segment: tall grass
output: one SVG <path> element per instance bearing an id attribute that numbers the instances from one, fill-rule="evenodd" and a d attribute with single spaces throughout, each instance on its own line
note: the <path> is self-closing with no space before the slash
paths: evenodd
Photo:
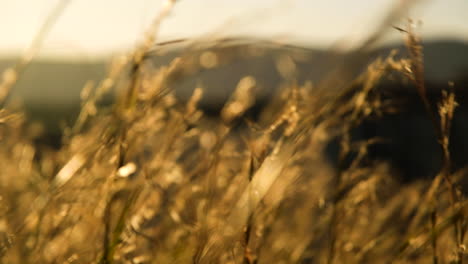
<path id="1" fill-rule="evenodd" d="M 211 63 L 201 60 L 197 42 L 186 48 L 186 52 L 164 67 L 155 68 L 146 62 L 155 41 L 150 33 L 141 47 L 111 63 L 107 78 L 95 86 L 90 82 L 82 92 L 82 110 L 74 126 L 65 131 L 61 149 L 53 150 L 34 145 L 34 133 L 22 113 L 5 108 L 0 111 L 0 263 L 376 263 L 464 263 L 467 203 L 456 184 L 464 172 L 453 172 L 450 166 L 450 126 L 456 106 L 453 90 L 444 91 L 442 101 L 432 106 L 425 94 L 420 43 L 413 32 L 407 31 L 410 58 L 396 59 L 394 52 L 373 62 L 356 78 L 340 84 L 340 89 L 297 83 L 293 74 L 285 74 L 284 88 L 276 94 L 255 121 L 245 115 L 255 102 L 256 87 L 255 76 L 244 76 L 216 119 L 205 115 L 197 105 L 203 96 L 203 88 L 195 89 L 190 100 L 183 102 L 178 100 L 172 88 L 174 84 L 206 66 L 217 67 L 222 54 L 210 53 Z M 432 180 L 422 180 L 404 184 L 396 180 L 393 170 L 387 163 L 366 163 L 368 148 L 380 139 L 354 140 L 351 132 L 364 121 L 394 111 L 395 105 L 383 99 L 377 85 L 392 73 L 414 81 L 438 132 L 444 163 L 441 173 Z M 338 165 L 330 163 L 325 152 L 331 141 L 338 141 L 340 146 Z M 116 91 L 116 102 L 109 108 L 99 107 L 103 94 Z M 155 21 L 153 32 L 169 10 L 168 6 Z M 292 60 L 287 67 L 292 72 L 297 70 Z M 227 44 L 212 42 L 214 46 Z"/>

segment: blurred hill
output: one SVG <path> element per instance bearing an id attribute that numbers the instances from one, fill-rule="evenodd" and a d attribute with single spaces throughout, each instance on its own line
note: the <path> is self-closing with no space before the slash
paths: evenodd
<path id="1" fill-rule="evenodd" d="M 321 80 L 325 75 L 342 62 L 342 53 L 306 48 L 276 45 L 272 43 L 241 43 L 224 46 L 198 49 L 194 52 L 188 52 L 184 49 L 172 49 L 155 52 L 148 61 L 156 68 L 167 64 L 177 56 L 189 54 L 198 68 L 186 69 L 186 75 L 174 86 L 178 96 L 183 99 L 188 98 L 195 87 L 200 86 L 206 90 L 202 103 L 203 107 L 209 110 L 215 110 L 219 108 L 235 88 L 239 80 L 244 76 L 249 75 L 254 77 L 259 88 L 259 100 L 265 100 L 285 79 L 291 78 L 297 79 L 301 83 L 310 80 L 315 84 Z M 79 95 L 82 88 L 88 80 L 98 81 L 104 77 L 108 60 L 104 59 L 93 62 L 59 61 L 36 60 L 26 70 L 15 87 L 12 96 L 13 101 L 20 100 L 34 119 L 42 120 L 54 127 L 61 120 L 72 120 L 74 115 L 78 111 L 80 102 Z M 425 66 L 426 78 L 429 83 L 446 85 L 447 81 L 461 79 L 468 74 L 468 44 L 455 41 L 444 40 L 424 43 Z M 348 67 L 354 77 L 367 62 L 378 56 L 384 56 L 389 53 L 391 49 L 405 50 L 402 45 L 394 45 L 371 52 L 364 58 L 364 64 L 359 67 Z M 208 57 L 214 53 L 217 67 L 203 66 L 203 56 Z M 14 60 L 10 58 L 0 59 L 0 71 L 13 64 Z M 289 72 L 296 70 L 290 77 Z"/>
<path id="2" fill-rule="evenodd" d="M 401 45 L 395 45 L 364 53 L 358 53 L 358 60 L 352 60 L 340 53 L 315 49 L 277 45 L 270 43 L 240 43 L 212 46 L 191 49 L 176 49 L 163 47 L 152 52 L 145 61 L 155 70 L 162 66 L 167 66 L 175 57 L 182 56 L 184 60 L 177 80 L 170 84 L 180 99 L 187 100 L 195 87 L 203 87 L 205 92 L 200 105 L 206 113 L 216 115 L 242 78 L 246 76 L 253 76 L 257 87 L 257 106 L 261 107 L 285 81 L 297 80 L 301 84 L 307 81 L 317 84 L 334 69 L 344 66 L 348 76 L 341 81 L 347 83 L 366 67 L 367 63 L 379 56 L 385 57 L 393 49 L 398 49 L 404 56 L 405 48 Z M 398 113 L 384 116 L 378 120 L 370 120 L 357 129 L 353 136 L 358 140 L 378 137 L 385 139 L 385 143 L 377 144 L 370 148 L 370 156 L 375 160 L 391 160 L 394 168 L 398 169 L 405 179 L 426 177 L 437 172 L 440 166 L 440 151 L 432 124 L 420 99 L 411 83 L 396 80 L 382 83 L 379 87 L 390 100 L 404 103 L 399 105 Z M 80 108 L 80 91 L 88 80 L 100 81 L 105 75 L 108 61 L 104 60 L 94 62 L 36 61 L 30 65 L 21 77 L 10 98 L 12 102 L 21 100 L 30 118 L 44 122 L 48 132 L 40 140 L 50 144 L 60 144 L 61 123 L 65 122 L 71 125 Z M 457 100 L 460 104 L 456 111 L 453 122 L 451 151 L 455 168 L 461 168 L 468 165 L 468 126 L 466 120 L 468 114 L 468 44 L 452 41 L 425 42 L 424 48 L 426 81 L 431 104 L 435 107 L 440 100 L 440 90 L 448 87 L 448 81 L 454 81 L 456 90 Z M 0 71 L 13 64 L 15 60 L 5 59 L 0 61 Z M 337 157 L 336 146 L 330 144 L 330 157 Z"/>
<path id="3" fill-rule="evenodd" d="M 106 63 L 104 61 L 94 62 L 76 62 L 56 61 L 38 60 L 29 65 L 14 87 L 11 94 L 10 101 L 15 104 L 20 103 L 32 119 L 41 121 L 52 130 L 58 130 L 60 122 L 65 121 L 69 122 L 74 119 L 79 110 L 80 104 L 80 92 L 88 80 L 100 80 L 105 74 Z M 10 59 L 4 59 L 0 61 L 0 71 L 14 64 L 16 60 Z"/>
<path id="4" fill-rule="evenodd" d="M 458 41 L 440 40 L 441 41 L 423 42 L 425 77 L 429 83 L 447 83 L 447 81 L 453 81 L 462 77 L 468 75 L 468 43 Z M 403 45 L 393 45 L 377 50 L 380 54 L 389 52 L 392 49 L 402 50 L 404 55 L 406 50 Z"/>

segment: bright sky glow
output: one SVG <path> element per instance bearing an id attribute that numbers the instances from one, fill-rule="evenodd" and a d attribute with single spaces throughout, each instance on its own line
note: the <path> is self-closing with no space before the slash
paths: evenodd
<path id="1" fill-rule="evenodd" d="M 296 43 L 307 43 L 317 46 L 328 46 L 342 39 L 354 41 L 361 39 L 373 29 L 389 8 L 399 0 L 255 0 L 179 0 L 170 16 L 163 23 L 159 33 L 159 40 L 214 34 L 219 36 L 234 35 L 249 35 L 275 39 L 280 41 Z M 163 4 L 163 0 L 74 0 L 65 11 L 44 42 L 42 54 L 47 56 L 85 58 L 105 55 L 133 47 L 141 37 L 147 26 Z M 17 55 L 27 47 L 57 0 L 2 0 L 0 4 L 0 55 Z M 468 0 L 421 0 L 422 4 L 408 13 L 411 17 L 423 22 L 421 30 L 425 38 L 454 38 L 468 42 L 468 26 L 466 15 L 468 8 Z M 395 33 L 390 38 L 397 39 L 399 34 Z"/>

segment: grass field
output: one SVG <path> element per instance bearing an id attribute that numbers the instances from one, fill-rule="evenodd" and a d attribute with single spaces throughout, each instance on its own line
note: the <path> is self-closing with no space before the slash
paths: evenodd
<path id="1" fill-rule="evenodd" d="M 117 58 L 109 64 L 107 75 L 102 81 L 88 84 L 83 88 L 81 108 L 73 124 L 63 129 L 59 146 L 52 147 L 40 141 L 45 132 L 20 109 L 1 105 L 0 118 L 0 263 L 365 263 L 466 263 L 467 200 L 464 163 L 450 154 L 459 151 L 451 145 L 451 137 L 464 138 L 462 132 L 452 131 L 464 127 L 457 111 L 464 108 L 465 93 L 459 82 L 451 82 L 441 89 L 429 89 L 425 82 L 421 41 L 410 31 L 403 33 L 406 43 L 406 57 L 393 52 L 368 63 L 365 49 L 339 56 L 337 64 L 316 83 L 297 80 L 302 69 L 295 54 L 285 53 L 273 62 L 282 78 L 277 84 L 279 88 L 258 106 L 260 87 L 255 75 L 240 76 L 235 89 L 221 108 L 207 115 L 199 105 L 204 96 L 204 86 L 196 87 L 188 100 L 179 100 L 172 87 L 185 78 L 231 63 L 240 54 L 233 49 L 204 52 L 205 47 L 198 42 L 190 42 L 183 53 L 162 66 L 154 66 L 150 61 L 154 40 L 150 37 L 135 51 Z M 390 81 L 407 84 L 406 88 L 415 96 L 429 128 L 419 134 L 408 131 L 408 136 L 432 138 L 437 151 L 427 163 L 434 164 L 437 172 L 425 177 L 404 178 L 391 160 L 373 158 L 374 145 L 393 144 L 377 136 L 356 136 L 356 130 L 364 124 L 374 124 L 404 111 L 400 102 L 380 85 Z M 8 91 L 21 75 L 13 68 L 6 70 L 0 88 Z M 412 156 L 424 158 L 431 149 L 409 149 Z M 243 56 L 254 56 L 262 44 L 253 43 Z M 226 47 L 226 40 L 207 43 L 213 47 Z M 104 104 L 102 100 L 110 96 L 114 101 Z M 463 153 L 463 140 L 457 142 Z"/>

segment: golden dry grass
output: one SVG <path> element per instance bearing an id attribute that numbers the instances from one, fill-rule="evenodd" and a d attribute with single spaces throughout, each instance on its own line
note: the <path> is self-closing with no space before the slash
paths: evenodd
<path id="1" fill-rule="evenodd" d="M 216 54 L 206 54 L 200 60 L 196 42 L 186 52 L 163 68 L 153 68 L 144 60 L 154 43 L 150 33 L 145 43 L 132 54 L 117 59 L 110 65 L 108 77 L 94 87 L 91 82 L 83 91 L 82 110 L 74 126 L 64 132 L 63 146 L 57 151 L 34 145 L 34 133 L 22 113 L 5 108 L 0 111 L 0 263 L 354 263 L 464 263 L 467 204 L 456 183 L 464 174 L 450 169 L 450 125 L 456 105 L 452 91 L 445 92 L 438 108 L 440 118 L 431 113 L 443 150 L 443 169 L 435 178 L 403 184 L 396 180 L 391 167 L 384 163 L 371 164 L 364 162 L 368 147 L 379 140 L 352 141 L 351 131 L 365 120 L 393 110 L 393 104 L 382 99 L 376 85 L 390 74 L 398 73 L 414 81 L 422 100 L 428 104 L 423 83 L 422 52 L 414 32 L 407 32 L 411 58 L 396 60 L 393 53 L 375 61 L 357 78 L 340 84 L 343 88 L 332 90 L 329 82 L 316 86 L 295 83 L 294 78 L 294 62 L 284 62 L 284 87 L 263 110 L 258 120 L 244 120 L 244 113 L 255 103 L 255 76 L 245 76 L 217 118 L 206 117 L 197 105 L 203 94 L 203 89 L 196 89 L 188 102 L 179 102 L 171 88 L 173 83 L 201 67 L 217 67 Z M 339 164 L 331 164 L 324 151 L 332 140 L 340 141 Z M 111 108 L 99 108 L 99 100 L 110 91 L 117 91 L 117 100 Z M 165 15 L 165 10 L 155 21 L 155 28 Z"/>

